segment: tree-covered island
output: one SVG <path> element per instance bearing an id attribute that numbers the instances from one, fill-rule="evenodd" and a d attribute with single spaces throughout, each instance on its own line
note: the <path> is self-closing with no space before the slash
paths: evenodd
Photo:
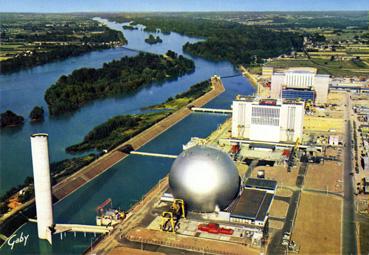
<path id="1" fill-rule="evenodd" d="M 8 127 L 13 127 L 21 125 L 23 125 L 24 121 L 24 117 L 20 116 L 9 110 L 8 110 L 0 114 L 0 126 L 1 128 Z"/>
<path id="2" fill-rule="evenodd" d="M 130 25 L 123 25 L 123 27 L 122 25 L 123 29 L 128 30 L 138 30 L 138 27 Z"/>
<path id="3" fill-rule="evenodd" d="M 88 151 L 92 149 L 105 150 L 105 149 L 110 150 L 158 122 L 177 110 L 186 105 L 207 92 L 211 89 L 210 81 L 204 81 L 190 87 L 186 92 L 181 93 L 161 104 L 147 107 L 147 109 L 163 110 L 163 111 L 145 114 L 127 115 L 117 116 L 110 119 L 104 123 L 96 127 L 87 134 L 82 142 L 71 146 L 66 149 L 67 152 L 72 153 Z"/>
<path id="4" fill-rule="evenodd" d="M 43 108 L 39 106 L 35 106 L 30 113 L 30 115 L 29 116 L 32 122 L 38 122 L 43 120 L 44 118 L 44 110 Z"/>
<path id="5" fill-rule="evenodd" d="M 150 34 L 148 38 L 145 39 L 145 42 L 151 45 L 153 44 L 162 43 L 162 39 L 158 36 L 155 37 L 154 35 Z"/>
<path id="6" fill-rule="evenodd" d="M 76 110 L 86 103 L 98 98 L 102 98 L 131 92 L 144 85 L 159 81 L 176 78 L 185 74 L 193 71 L 195 67 L 193 61 L 185 58 L 181 55 L 168 51 L 166 55 L 158 55 L 147 53 L 141 53 L 134 57 L 125 57 L 119 60 L 115 60 L 109 63 L 105 63 L 102 68 L 97 69 L 93 68 L 82 68 L 74 71 L 68 76 L 62 75 L 58 81 L 47 90 L 45 94 L 45 99 L 49 108 L 50 114 L 55 115 Z"/>

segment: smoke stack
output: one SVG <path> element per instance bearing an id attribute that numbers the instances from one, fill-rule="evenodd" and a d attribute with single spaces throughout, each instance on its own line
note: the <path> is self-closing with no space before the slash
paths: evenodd
<path id="1" fill-rule="evenodd" d="M 31 135 L 32 160 L 33 164 L 34 185 L 35 193 L 36 208 L 37 218 L 38 236 L 40 239 L 44 239 L 48 240 L 50 244 L 52 243 L 51 230 L 49 229 L 53 224 L 53 219 L 52 196 L 51 192 L 50 169 L 49 165 L 48 144 L 48 134 L 35 134 Z"/>

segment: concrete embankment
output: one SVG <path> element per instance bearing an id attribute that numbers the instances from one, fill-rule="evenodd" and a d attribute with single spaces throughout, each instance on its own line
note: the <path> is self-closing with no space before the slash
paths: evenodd
<path id="1" fill-rule="evenodd" d="M 270 96 L 270 92 L 268 88 L 265 87 L 259 82 L 257 77 L 253 74 L 248 71 L 244 66 L 240 65 L 239 68 L 242 73 L 242 75 L 248 79 L 252 85 L 256 90 L 256 95 L 261 97 L 265 97 L 265 98 Z"/>
<path id="2" fill-rule="evenodd" d="M 129 155 L 118 150 L 126 145 L 131 144 L 136 151 L 138 149 L 171 127 L 192 113 L 188 106 L 187 106 L 180 109 L 154 125 L 129 140 L 103 156 L 89 165 L 83 168 L 76 173 L 70 176 L 54 186 L 53 189 L 53 195 L 60 201 L 93 179 L 109 169 Z M 191 103 L 191 106 L 197 107 L 201 107 L 219 95 L 224 91 L 224 87 L 220 79 L 212 78 L 212 90 L 197 99 Z"/>
<path id="3" fill-rule="evenodd" d="M 52 187 L 53 198 L 56 202 L 63 199 L 87 183 L 106 171 L 129 155 L 118 150 L 127 144 L 131 144 L 136 151 L 138 149 L 192 113 L 192 111 L 187 106 L 180 109 L 167 117 L 116 148 L 80 170 Z M 31 218 L 35 217 L 34 205 L 31 211 L 29 206 L 34 204 L 34 198 L 15 211 L 0 220 L 0 232 L 3 236 L 0 240 L 0 245 L 3 243 L 5 238 L 9 236 L 22 225 L 27 222 L 27 217 Z M 212 79 L 212 90 L 197 99 L 191 103 L 191 106 L 197 107 L 201 107 L 225 91 L 221 80 L 216 79 Z M 23 213 L 19 213 L 19 211 L 23 211 Z"/>

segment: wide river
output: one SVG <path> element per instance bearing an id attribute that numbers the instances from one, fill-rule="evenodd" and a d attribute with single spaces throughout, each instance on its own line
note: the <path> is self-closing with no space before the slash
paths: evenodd
<path id="1" fill-rule="evenodd" d="M 213 75 L 228 76 L 238 75 L 238 71 L 228 62 L 213 62 L 187 55 L 182 52 L 182 45 L 188 42 L 195 42 L 199 40 L 174 33 L 169 35 L 159 34 L 163 40 L 162 44 L 148 45 L 143 41 L 149 34 L 141 30 L 123 30 L 121 24 L 98 19 L 113 29 L 123 31 L 129 43 L 124 47 L 92 52 L 79 57 L 75 57 L 7 75 L 0 75 L 0 112 L 9 109 L 26 117 L 35 105 L 41 105 L 47 109 L 44 99 L 44 91 L 61 76 L 81 67 L 100 67 L 103 63 L 126 56 L 135 56 L 138 50 L 161 54 L 171 50 L 193 59 L 196 66 L 195 72 L 172 81 L 146 86 L 131 95 L 95 101 L 83 107 L 73 114 L 57 118 L 49 117 L 47 112 L 43 123 L 31 124 L 26 119 L 24 127 L 0 130 L 0 195 L 14 185 L 21 184 L 26 176 L 32 176 L 32 167 L 29 135 L 36 132 L 45 132 L 49 134 L 49 150 L 51 161 L 58 161 L 72 156 L 64 152 L 66 147 L 82 140 L 85 134 L 95 126 L 116 115 L 140 113 L 142 107 L 160 103 L 168 98 L 186 90 L 192 85 L 209 78 Z M 107 198 L 112 198 L 114 207 L 119 207 L 126 210 L 137 201 L 154 185 L 167 174 L 174 160 L 131 155 L 111 169 L 54 206 L 54 219 L 56 223 L 68 223 L 95 224 L 95 207 Z M 37 240 L 37 225 L 29 223 L 18 229 L 10 242 L 3 245 L 0 250 L 0 254 L 69 254 L 80 253 L 88 247 L 95 237 L 90 235 L 68 233 L 62 238 L 58 235 L 54 236 L 52 247 L 45 241 Z M 183 145 L 193 136 L 206 137 L 226 119 L 226 115 L 194 113 L 140 149 L 144 151 L 173 154 L 180 154 Z M 207 107 L 230 108 L 233 98 L 238 94 L 252 94 L 254 90 L 247 80 L 241 76 L 223 79 L 226 91 L 207 105 Z M 27 241 L 11 245 L 20 235 L 29 236 Z"/>

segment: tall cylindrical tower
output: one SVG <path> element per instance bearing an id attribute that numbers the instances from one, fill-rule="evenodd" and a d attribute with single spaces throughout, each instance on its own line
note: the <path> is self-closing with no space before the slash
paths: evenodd
<path id="1" fill-rule="evenodd" d="M 51 232 L 49 227 L 53 225 L 53 220 L 52 197 L 51 191 L 50 170 L 49 164 L 48 145 L 48 134 L 35 134 L 31 135 L 32 160 L 33 164 L 34 186 L 35 191 L 36 211 L 37 215 L 38 237 L 41 239 L 47 239 L 51 244 Z"/>

